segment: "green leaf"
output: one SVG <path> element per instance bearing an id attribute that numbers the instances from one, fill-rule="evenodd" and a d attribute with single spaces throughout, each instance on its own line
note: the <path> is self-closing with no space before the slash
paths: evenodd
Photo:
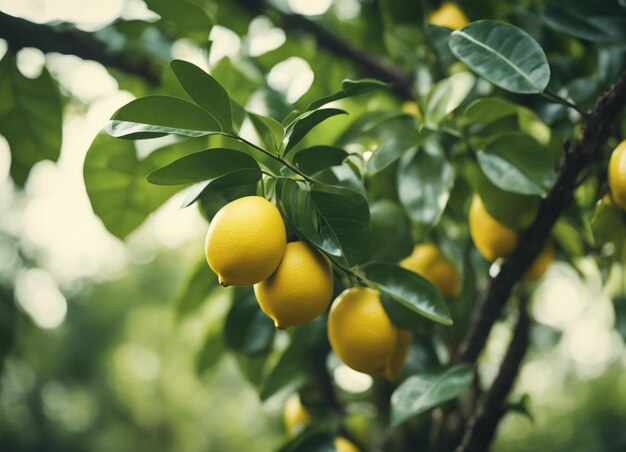
<path id="1" fill-rule="evenodd" d="M 196 357 L 196 372 L 199 375 L 215 367 L 219 363 L 224 351 L 224 346 L 221 327 L 221 322 L 213 322 L 209 327 L 207 331 L 200 350 Z"/>
<path id="2" fill-rule="evenodd" d="M 307 111 L 315 110 L 331 102 L 346 98 L 353 97 L 358 95 L 372 92 L 384 89 L 389 89 L 389 85 L 378 80 L 372 79 L 351 80 L 347 79 L 342 81 L 342 90 L 329 96 L 322 98 L 311 103 L 307 109 Z"/>
<path id="3" fill-rule="evenodd" d="M 489 143 L 485 149 L 477 153 L 477 158 L 481 168 L 489 180 L 503 190 L 521 194 L 536 195 L 545 197 L 555 181 L 556 177 L 550 152 L 530 136 L 517 132 L 502 134 Z"/>
<path id="4" fill-rule="evenodd" d="M 285 155 L 311 131 L 317 125 L 329 118 L 341 114 L 348 114 L 344 110 L 332 108 L 322 109 L 307 112 L 301 115 L 287 127 L 287 136 L 286 134 L 287 143 L 284 152 Z"/>
<path id="5" fill-rule="evenodd" d="M 374 283 L 375 288 L 388 295 L 395 301 L 400 303 L 409 309 L 433 321 L 446 325 L 453 325 L 448 308 L 440 294 L 431 283 L 421 276 L 411 271 L 390 263 L 380 262 L 375 262 L 363 266 L 367 279 Z"/>
<path id="6" fill-rule="evenodd" d="M 595 210 L 591 222 L 592 231 L 596 246 L 601 247 L 611 243 L 615 248 L 614 255 L 618 257 L 622 255 L 626 241 L 626 216 L 621 210 L 614 206 L 604 203 L 600 203 Z"/>
<path id="7" fill-rule="evenodd" d="M 448 41 L 452 30 L 446 27 L 431 24 L 427 24 L 425 31 L 429 41 L 437 57 L 440 69 L 442 73 L 447 73 L 447 70 L 455 60 L 454 56 L 452 54 L 448 45 Z"/>
<path id="8" fill-rule="evenodd" d="M 285 130 L 281 123 L 270 117 L 259 115 L 250 112 L 246 112 L 259 136 L 265 145 L 267 150 L 269 150 L 274 153 L 278 153 L 279 150 L 285 135 Z"/>
<path id="9" fill-rule="evenodd" d="M 398 168 L 397 174 L 399 199 L 413 221 L 423 226 L 430 227 L 434 226 L 438 221 L 446 207 L 454 182 L 454 171 L 451 165 L 446 159 L 443 153 L 434 149 L 422 150 L 415 149 L 403 157 Z"/>
<path id="10" fill-rule="evenodd" d="M 432 89 L 425 101 L 426 106 L 424 114 L 427 127 L 437 129 L 440 123 L 463 102 L 473 88 L 476 80 L 474 76 L 468 72 L 460 72 L 438 82 Z"/>
<path id="11" fill-rule="evenodd" d="M 471 383 L 473 379 L 473 367 L 467 364 L 463 364 L 448 368 L 412 376 L 403 382 L 393 393 L 391 399 L 391 421 L 393 426 L 397 426 L 407 420 L 460 395 Z"/>
<path id="12" fill-rule="evenodd" d="M 367 164 L 367 171 L 369 175 L 375 174 L 385 169 L 429 137 L 433 132 L 425 128 L 417 131 L 412 123 L 406 120 L 406 116 L 386 121 L 377 126 L 372 132 L 376 136 L 379 146 L 372 155 Z"/>
<path id="13" fill-rule="evenodd" d="M 216 133 L 220 133 L 222 129 L 216 119 L 207 111 L 193 103 L 176 97 L 160 95 L 152 95 L 133 100 L 118 110 L 107 124 L 104 130 L 113 137 L 122 137 L 128 139 L 140 139 L 151 138 L 171 134 L 193 137 L 205 136 Z"/>
<path id="14" fill-rule="evenodd" d="M 545 55 L 540 45 L 528 34 L 515 26 L 491 20 L 481 20 L 472 23 L 463 28 L 452 33 L 449 40 L 449 44 L 451 51 L 474 71 L 492 83 L 506 90 L 517 93 L 540 93 L 544 91 L 550 79 L 550 69 Z"/>
<path id="15" fill-rule="evenodd" d="M 308 175 L 312 175 L 332 166 L 340 165 L 348 155 L 346 151 L 337 147 L 321 145 L 300 149 L 292 158 L 293 163 L 302 171 Z"/>
<path id="16" fill-rule="evenodd" d="M 241 185 L 225 186 L 221 185 L 221 179 L 211 181 L 207 186 L 206 185 L 196 199 L 187 200 L 187 203 L 192 203 L 197 199 L 199 202 L 201 213 L 210 221 L 224 205 L 232 201 L 241 197 L 255 195 L 257 194 L 257 184 L 249 185 Z"/>
<path id="17" fill-rule="evenodd" d="M 626 11 L 613 2 L 607 1 L 565 0 L 555 0 L 547 4 L 542 16 L 543 22 L 551 28 L 578 38 L 594 42 L 622 44 L 626 39 Z"/>
<path id="18" fill-rule="evenodd" d="M 10 52 L 7 52 L 0 63 L 0 123 L 0 132 L 8 142 L 11 154 L 10 175 L 18 186 L 23 186 L 33 165 L 42 160 L 57 160 L 61 150 L 63 112 L 59 92 L 56 84 L 45 67 L 37 79 L 26 78 L 20 73 Z"/>
<path id="19" fill-rule="evenodd" d="M 237 294 L 224 324 L 224 341 L 227 348 L 251 356 L 269 352 L 272 346 L 276 330 L 272 320 L 263 313 L 259 307 L 254 294 L 251 288 L 237 288 Z"/>
<path id="20" fill-rule="evenodd" d="M 231 101 L 227 92 L 217 80 L 197 66 L 186 61 L 180 60 L 172 60 L 170 65 L 181 85 L 193 100 L 213 116 L 220 123 L 222 130 L 235 135 L 233 127 L 231 108 Z"/>
<path id="21" fill-rule="evenodd" d="M 105 227 L 114 235 L 122 239 L 135 229 L 155 210 L 183 187 L 158 187 L 148 183 L 145 177 L 150 172 L 170 161 L 188 154 L 190 150 L 199 145 L 197 141 L 193 140 L 177 143 L 158 149 L 141 160 L 137 156 L 135 144 L 129 141 L 114 139 L 101 133 L 93 142 L 86 156 L 83 171 L 86 188 L 94 212 L 102 221 Z"/>
<path id="22" fill-rule="evenodd" d="M 217 276 L 212 271 L 208 265 L 205 257 L 203 256 L 188 275 L 175 300 L 177 319 L 184 317 L 198 308 L 208 297 L 213 289 L 219 285 Z"/>
<path id="23" fill-rule="evenodd" d="M 393 201 L 385 199 L 373 203 L 370 207 L 371 231 L 368 250 L 365 260 L 370 261 L 385 261 L 396 262 L 410 254 L 413 248 L 413 242 L 410 223 L 403 209 Z M 379 239 L 384 237 L 384 241 Z"/>
<path id="24" fill-rule="evenodd" d="M 147 178 L 149 182 L 159 185 L 180 185 L 213 180 L 227 176 L 231 176 L 240 185 L 256 183 L 261 177 L 260 167 L 250 155 L 240 151 L 224 148 L 216 148 L 201 151 L 183 157 L 169 164 L 150 173 Z"/>
<path id="25" fill-rule="evenodd" d="M 210 31 L 212 26 L 212 21 L 204 10 L 198 6 L 186 0 L 179 0 L 175 2 L 168 0 L 147 0 L 146 2 L 150 9 L 160 15 L 163 20 L 174 25 L 181 31 L 197 31 L 208 37 Z"/>

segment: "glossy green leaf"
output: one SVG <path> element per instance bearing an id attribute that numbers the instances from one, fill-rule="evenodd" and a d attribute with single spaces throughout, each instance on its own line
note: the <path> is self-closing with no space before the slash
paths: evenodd
<path id="1" fill-rule="evenodd" d="M 325 97 L 313 102 L 307 109 L 307 111 L 315 110 L 331 102 L 338 100 L 389 88 L 389 85 L 378 80 L 372 79 L 349 80 L 347 79 L 342 82 L 342 90 L 329 96 Z"/>
<path id="2" fill-rule="evenodd" d="M 248 112 L 248 115 L 254 127 L 266 148 L 268 150 L 277 154 L 284 138 L 285 130 L 281 123 L 270 117 L 255 114 Z"/>
<path id="3" fill-rule="evenodd" d="M 395 162 L 413 149 L 433 133 L 429 129 L 416 130 L 414 124 L 403 117 L 401 118 L 395 118 L 381 123 L 371 132 L 374 136 L 379 145 L 373 153 L 367 164 L 367 171 L 370 175 L 380 172 Z"/>
<path id="4" fill-rule="evenodd" d="M 157 187 L 147 182 L 146 175 L 157 168 L 190 152 L 198 143 L 193 140 L 170 145 L 157 150 L 140 160 L 137 156 L 135 144 L 129 141 L 114 139 L 101 133 L 93 142 L 85 159 L 83 173 L 88 196 L 95 214 L 100 217 L 105 227 L 114 235 L 122 239 L 140 225 L 148 216 L 182 187 Z"/>
<path id="5" fill-rule="evenodd" d="M 555 181 L 556 177 L 554 166 L 549 151 L 529 136 L 518 132 L 514 132 L 498 136 L 481 151 L 476 154 L 480 167 L 490 181 L 503 190 L 521 194 L 536 195 L 545 197 Z"/>
<path id="6" fill-rule="evenodd" d="M 470 72 L 460 72 L 440 81 L 434 85 L 425 102 L 426 106 L 424 112 L 425 120 L 427 127 L 436 129 L 442 121 L 460 105 L 466 98 L 474 86 L 476 79 Z"/>
<path id="7" fill-rule="evenodd" d="M 276 329 L 271 319 L 261 311 L 251 288 L 237 288 L 235 299 L 224 324 L 224 341 L 227 348 L 239 352 L 252 356 L 269 352 L 272 346 Z"/>
<path id="8" fill-rule="evenodd" d="M 200 194 L 187 200 L 187 203 L 192 203 L 197 200 L 202 214 L 210 221 L 224 205 L 236 199 L 246 196 L 257 195 L 257 184 L 247 185 L 241 185 L 223 186 L 218 182 L 222 182 L 218 179 L 211 182 L 203 188 Z"/>
<path id="9" fill-rule="evenodd" d="M 312 175 L 327 168 L 341 164 L 348 155 L 346 151 L 340 148 L 331 146 L 319 145 L 301 149 L 297 153 L 293 155 L 292 160 L 300 170 L 309 175 Z"/>
<path id="10" fill-rule="evenodd" d="M 403 157 L 398 168 L 397 177 L 399 198 L 409 215 L 416 223 L 428 227 L 434 226 L 438 221 L 446 207 L 454 182 L 454 170 L 443 154 L 443 153 L 434 149 L 422 150 L 415 149 Z"/>
<path id="11" fill-rule="evenodd" d="M 471 384 L 474 376 L 472 366 L 464 364 L 436 371 L 427 372 L 409 377 L 393 393 L 391 399 L 391 421 L 393 426 L 397 426 L 405 421 L 458 396 Z"/>
<path id="12" fill-rule="evenodd" d="M 212 22 L 210 18 L 202 8 L 187 0 L 178 0 L 174 3 L 169 0 L 147 0 L 146 2 L 150 9 L 160 15 L 163 20 L 176 26 L 178 30 L 185 31 L 196 31 L 200 32 L 208 38 L 208 36 L 212 26 Z"/>
<path id="13" fill-rule="evenodd" d="M 171 96 L 153 95 L 136 99 L 117 110 L 105 127 L 105 132 L 114 137 L 122 137 L 128 139 L 138 139 L 151 138 L 171 134 L 194 137 L 204 136 L 221 132 L 222 128 L 214 117 L 204 109 L 186 100 Z"/>
<path id="14" fill-rule="evenodd" d="M 61 151 L 63 113 L 60 96 L 56 84 L 45 67 L 37 79 L 26 78 L 20 73 L 10 52 L 6 52 L 0 63 L 0 134 L 4 136 L 8 142 L 11 154 L 10 175 L 18 186 L 23 186 L 33 165 L 42 160 L 57 160 Z"/>
<path id="15" fill-rule="evenodd" d="M 563 0 L 553 0 L 547 4 L 542 16 L 543 22 L 550 27 L 556 30 L 581 39 L 602 43 L 615 43 L 622 44 L 626 39 L 626 9 L 619 7 L 615 2 L 607 1 Z"/>
<path id="16" fill-rule="evenodd" d="M 380 262 L 375 262 L 363 266 L 367 279 L 372 282 L 376 288 L 390 296 L 393 300 L 400 303 L 409 309 L 433 321 L 446 325 L 452 325 L 452 320 L 447 306 L 440 294 L 431 283 L 421 276 L 411 271 L 390 263 Z"/>
<path id="17" fill-rule="evenodd" d="M 319 172 L 314 174 L 316 181 L 323 183 L 327 185 L 344 187 L 359 193 L 365 197 L 367 197 L 364 183 L 354 167 L 347 162 L 349 161 L 344 161 L 343 163 L 325 169 Z"/>
<path id="18" fill-rule="evenodd" d="M 368 250 L 364 260 L 371 261 L 383 261 L 396 262 L 410 254 L 413 248 L 413 241 L 410 222 L 401 206 L 390 200 L 385 199 L 375 202 L 370 207 L 371 231 Z M 380 240 L 381 236 L 386 239 Z"/>
<path id="19" fill-rule="evenodd" d="M 172 60 L 170 65 L 180 83 L 185 90 L 194 101 L 212 115 L 217 120 L 224 131 L 234 134 L 230 97 L 224 88 L 217 80 L 197 66 L 189 62 L 181 60 Z"/>
<path id="20" fill-rule="evenodd" d="M 208 265 L 204 255 L 192 269 L 180 289 L 175 301 L 177 318 L 181 318 L 196 310 L 208 297 L 214 288 L 218 286 L 218 278 L 212 271 Z"/>
<path id="21" fill-rule="evenodd" d="M 478 74 L 494 84 L 506 90 L 517 93 L 540 93 L 544 91 L 550 79 L 550 69 L 545 55 L 540 45 L 528 34 L 515 26 L 491 20 L 481 20 L 472 23 L 463 28 L 452 33 L 449 40 L 450 49 L 456 56 Z"/>
<path id="22" fill-rule="evenodd" d="M 286 134 L 287 143 L 284 152 L 286 154 L 297 144 L 317 125 L 329 118 L 341 114 L 348 114 L 344 110 L 332 108 L 326 108 L 307 112 L 298 117 L 298 118 L 287 127 L 287 136 Z"/>
<path id="23" fill-rule="evenodd" d="M 255 160 L 249 155 L 240 151 L 224 148 L 217 148 L 202 151 L 187 155 L 169 164 L 150 173 L 147 178 L 149 182 L 159 185 L 181 185 L 213 180 L 229 175 L 241 185 L 256 183 L 261 177 L 261 171 Z"/>

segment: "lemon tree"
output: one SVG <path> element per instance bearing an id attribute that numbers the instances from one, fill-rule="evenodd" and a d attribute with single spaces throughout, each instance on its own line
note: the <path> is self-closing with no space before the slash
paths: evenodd
<path id="1" fill-rule="evenodd" d="M 134 97 L 118 107 L 87 150 L 82 171 L 91 208 L 111 234 L 125 241 L 165 202 L 176 196 L 183 208 L 198 210 L 207 222 L 206 243 L 197 243 L 198 259 L 172 307 L 180 318 L 193 315 L 217 295 L 229 298 L 229 310 L 206 333 L 196 364 L 200 374 L 210 371 L 228 354 L 264 403 L 284 406 L 284 451 L 341 450 L 488 450 L 500 421 L 513 407 L 529 415 L 533 407 L 508 397 L 532 338 L 527 303 L 555 260 L 588 276 L 592 264 L 604 283 L 626 266 L 626 119 L 622 111 L 626 101 L 625 2 L 525 2 L 515 7 L 506 2 L 392 0 L 335 2 L 324 12 L 310 18 L 292 2 L 255 1 L 146 0 L 150 20 L 117 20 L 94 33 L 23 21 L 0 12 L 0 38 L 7 40 L 9 49 L 0 62 L 0 132 L 8 142 L 11 160 L 9 175 L 22 188 L 33 166 L 43 160 L 58 160 L 62 137 L 63 91 L 45 66 L 38 78 L 22 76 L 15 51 L 27 46 L 101 61 Z M 494 379 L 484 378 L 481 358 L 493 326 L 499 322 L 512 336 Z M 625 284 L 607 286 L 616 301 L 625 296 Z M 350 392 L 357 381 L 368 383 L 360 393 Z M 617 325 L 626 317 L 616 304 Z"/>

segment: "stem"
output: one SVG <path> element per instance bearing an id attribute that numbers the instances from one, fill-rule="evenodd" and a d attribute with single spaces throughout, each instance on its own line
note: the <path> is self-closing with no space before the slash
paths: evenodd
<path id="1" fill-rule="evenodd" d="M 583 118 L 588 119 L 589 114 L 573 103 L 553 92 L 549 90 L 545 90 L 545 91 L 541 93 L 541 96 L 545 98 L 561 104 L 566 106 L 574 110 L 580 114 Z"/>

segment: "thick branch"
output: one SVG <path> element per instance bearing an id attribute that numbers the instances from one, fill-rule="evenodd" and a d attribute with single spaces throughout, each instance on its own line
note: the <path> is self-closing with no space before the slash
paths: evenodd
<path id="1" fill-rule="evenodd" d="M 9 48 L 14 52 L 26 47 L 32 47 L 40 49 L 43 53 L 54 52 L 65 54 L 74 55 L 84 59 L 96 61 L 107 67 L 115 68 L 125 73 L 140 76 L 150 84 L 157 85 L 160 79 L 158 66 L 146 56 L 129 52 L 127 48 L 122 52 L 111 51 L 104 42 L 96 39 L 92 34 L 74 29 L 61 30 L 49 25 L 37 24 L 0 12 L 0 38 L 5 39 L 8 43 Z"/>
<path id="2" fill-rule="evenodd" d="M 481 398 L 477 407 L 469 421 L 461 445 L 457 448 L 457 452 L 482 452 L 487 450 L 493 438 L 499 422 L 506 412 L 505 401 L 513 385 L 528 347 L 530 322 L 525 301 L 520 304 L 519 318 L 511 341 L 498 373 L 491 387 Z"/>
<path id="3" fill-rule="evenodd" d="M 535 221 L 520 235 L 517 247 L 503 265 L 499 273 L 490 283 L 487 289 L 477 299 L 472 315 L 468 332 L 460 345 L 454 362 L 475 362 L 484 346 L 491 330 L 510 294 L 513 287 L 520 279 L 539 253 L 550 233 L 553 226 L 563 211 L 570 203 L 582 172 L 600 153 L 608 138 L 613 124 L 626 103 L 626 71 L 613 86 L 600 96 L 593 110 L 588 117 L 581 136 L 574 143 L 566 143 L 556 181 L 547 197 L 541 203 Z"/>
<path id="4" fill-rule="evenodd" d="M 239 0 L 242 4 L 255 14 L 260 14 L 270 12 L 280 18 L 280 26 L 286 30 L 304 31 L 314 36 L 319 46 L 340 57 L 351 60 L 359 66 L 365 75 L 390 83 L 396 93 L 402 98 L 408 100 L 413 99 L 412 91 L 413 79 L 412 75 L 400 67 L 380 57 L 356 47 L 321 24 L 297 14 L 288 14 L 266 5 L 262 0 Z"/>

